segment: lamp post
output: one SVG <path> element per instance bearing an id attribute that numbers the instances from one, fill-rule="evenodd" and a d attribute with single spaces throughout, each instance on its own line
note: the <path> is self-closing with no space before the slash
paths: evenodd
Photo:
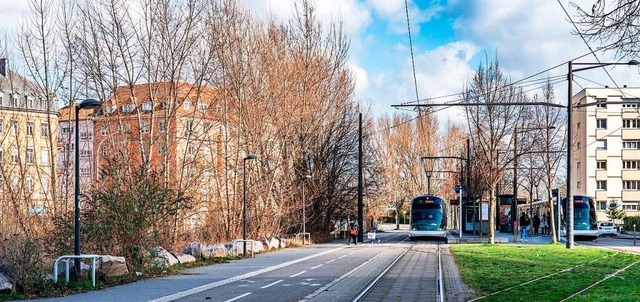
<path id="1" fill-rule="evenodd" d="M 75 191 L 74 197 L 75 203 L 74 237 L 74 255 L 78 256 L 81 255 L 80 236 L 80 182 L 79 151 L 79 111 L 85 109 L 92 109 L 100 106 L 101 104 L 99 100 L 95 99 L 86 99 L 75 105 L 75 126 L 74 130 L 75 134 Z M 74 263 L 75 267 L 75 273 L 77 279 L 80 273 L 80 258 L 76 258 Z"/>
<path id="2" fill-rule="evenodd" d="M 305 181 L 311 178 L 311 175 L 306 175 L 305 174 L 302 180 L 302 216 L 303 228 L 302 232 L 303 238 L 302 237 L 303 242 L 303 246 L 305 245 L 306 227 L 306 214 L 305 210 L 306 206 L 305 199 L 305 194 L 304 189 L 305 185 Z"/>
<path id="3" fill-rule="evenodd" d="M 568 80 L 567 91 L 567 158 L 566 197 L 568 208 L 566 234 L 566 248 L 570 249 L 574 248 L 574 205 L 571 187 L 571 175 L 572 137 L 572 110 L 573 106 L 572 101 L 572 94 L 573 72 L 581 71 L 608 66 L 613 65 L 639 65 L 640 63 L 636 60 L 632 60 L 626 63 L 575 63 L 571 61 L 568 62 L 568 71 L 567 80 Z M 573 69 L 573 65 L 580 66 L 589 66 L 587 67 Z"/>
<path id="4" fill-rule="evenodd" d="M 249 154 L 244 158 L 243 159 L 243 202 L 242 206 L 243 226 L 243 257 L 246 257 L 246 202 L 246 161 L 249 160 L 257 159 L 258 157 L 257 155 L 253 154 Z"/>

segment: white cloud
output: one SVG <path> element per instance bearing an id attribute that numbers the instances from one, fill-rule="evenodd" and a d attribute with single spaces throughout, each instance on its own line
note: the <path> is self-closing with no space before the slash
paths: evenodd
<path id="1" fill-rule="evenodd" d="M 347 64 L 356 80 L 355 87 L 355 95 L 361 95 L 366 93 L 370 86 L 367 71 L 356 63 L 350 60 Z"/>
<path id="2" fill-rule="evenodd" d="M 367 4 L 373 9 L 379 19 L 388 23 L 388 27 L 391 32 L 396 34 L 407 33 L 406 9 L 404 0 L 366 0 Z M 419 34 L 421 28 L 420 24 L 429 21 L 444 9 L 444 7 L 436 4 L 434 0 L 429 7 L 423 10 L 411 3 L 415 1 L 409 1 L 408 9 L 411 22 L 411 26 L 412 34 Z"/>

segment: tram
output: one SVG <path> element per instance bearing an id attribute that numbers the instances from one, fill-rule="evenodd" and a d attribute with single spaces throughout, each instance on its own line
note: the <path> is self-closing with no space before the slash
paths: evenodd
<path id="1" fill-rule="evenodd" d="M 594 239 L 598 237 L 599 233 L 597 226 L 596 208 L 594 199 L 588 196 L 582 195 L 573 195 L 574 209 L 574 237 L 584 237 L 590 239 Z M 566 230 L 568 219 L 568 206 L 566 198 L 562 198 L 562 225 L 565 231 L 562 233 L 566 235 Z"/>
<path id="2" fill-rule="evenodd" d="M 446 205 L 445 200 L 441 197 L 434 195 L 421 195 L 413 198 L 411 202 L 411 212 L 409 238 L 413 240 L 420 237 L 435 237 L 446 238 L 447 231 L 446 228 L 446 213 L 445 209 Z"/>

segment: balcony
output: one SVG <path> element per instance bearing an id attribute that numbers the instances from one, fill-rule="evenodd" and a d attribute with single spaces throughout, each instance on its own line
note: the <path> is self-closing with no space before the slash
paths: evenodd
<path id="1" fill-rule="evenodd" d="M 640 150 L 636 149 L 623 149 L 622 152 L 622 160 L 640 160 Z"/>
<path id="2" fill-rule="evenodd" d="M 640 116 L 636 108 L 623 108 L 622 115 L 622 119 L 636 119 L 640 118 Z"/>
<path id="3" fill-rule="evenodd" d="M 640 129 L 622 129 L 622 139 L 625 140 L 640 140 Z"/>
<path id="4" fill-rule="evenodd" d="M 625 201 L 635 201 L 640 200 L 640 191 L 636 190 L 623 190 L 622 193 L 622 200 Z"/>
<path id="5" fill-rule="evenodd" d="M 607 150 L 605 149 L 597 149 L 596 152 L 596 160 L 607 160 Z M 624 153 L 624 150 L 623 151 Z"/>
<path id="6" fill-rule="evenodd" d="M 640 180 L 640 170 L 623 170 L 622 173 L 622 180 Z"/>
<path id="7" fill-rule="evenodd" d="M 608 176 L 607 170 L 597 170 L 596 173 L 596 180 L 607 180 L 607 176 Z"/>
<path id="8" fill-rule="evenodd" d="M 597 140 L 601 140 L 606 138 L 608 134 L 609 133 L 607 129 L 596 129 L 596 138 Z"/>
<path id="9" fill-rule="evenodd" d="M 607 200 L 608 196 L 607 195 L 607 191 L 605 190 L 596 190 L 595 197 L 596 200 Z"/>

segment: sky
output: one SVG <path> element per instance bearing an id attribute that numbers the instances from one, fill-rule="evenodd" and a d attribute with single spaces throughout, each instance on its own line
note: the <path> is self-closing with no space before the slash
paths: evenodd
<path id="1" fill-rule="evenodd" d="M 527 0 L 408 0 L 408 6 L 419 99 L 435 98 L 434 103 L 453 100 L 453 98 L 436 98 L 445 95 L 461 93 L 480 63 L 497 58 L 505 74 L 512 80 L 516 81 L 558 65 L 559 67 L 544 73 L 540 77 L 567 75 L 566 62 L 589 52 L 587 44 L 578 36 L 560 4 L 565 7 L 574 21 L 578 19 L 575 4 L 587 9 L 598 0 L 553 1 Z M 343 20 L 350 43 L 348 65 L 356 79 L 356 99 L 371 106 L 371 113 L 377 116 L 399 112 L 390 105 L 414 101 L 416 97 L 404 0 L 314 0 L 314 4 L 320 20 L 326 25 L 335 20 Z M 259 17 L 272 18 L 284 22 L 293 16 L 294 0 L 238 0 Z M 0 32 L 13 30 L 28 7 L 27 0 L 0 0 Z M 640 76 L 636 67 L 619 66 L 609 71 L 616 84 L 638 87 Z M 612 80 L 600 69 L 579 74 L 580 76 L 603 85 L 614 85 Z M 460 109 L 449 108 L 437 112 L 441 125 L 462 119 Z M 582 62 L 615 61 L 614 53 L 596 52 L 597 58 L 592 55 L 581 58 Z M 559 102 L 566 103 L 567 85 L 563 82 L 553 86 Z M 577 77 L 574 91 L 579 91 L 581 87 L 601 87 Z M 599 45 L 591 43 L 592 49 L 597 49 Z"/>

